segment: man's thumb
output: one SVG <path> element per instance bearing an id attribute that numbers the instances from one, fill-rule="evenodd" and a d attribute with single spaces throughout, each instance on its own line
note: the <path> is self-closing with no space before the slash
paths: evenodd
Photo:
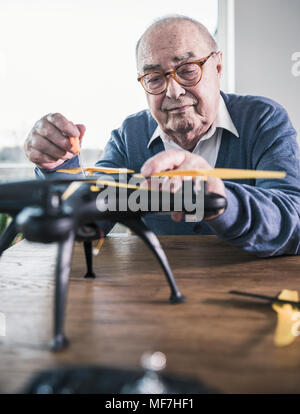
<path id="1" fill-rule="evenodd" d="M 80 133 L 79 139 L 81 140 L 84 134 L 86 129 L 85 125 L 81 124 L 76 124 L 77 128 L 79 129 Z"/>

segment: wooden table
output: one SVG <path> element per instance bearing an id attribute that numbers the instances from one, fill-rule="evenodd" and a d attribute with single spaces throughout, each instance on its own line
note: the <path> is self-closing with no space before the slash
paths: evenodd
<path id="1" fill-rule="evenodd" d="M 73 257 L 67 309 L 66 332 L 71 342 L 70 347 L 61 353 L 49 352 L 48 344 L 52 334 L 54 270 L 57 249 L 55 245 L 44 245 L 22 242 L 5 252 L 0 262 L 0 311 L 6 315 L 6 336 L 0 336 L 0 392 L 15 393 L 37 371 L 64 364 L 85 363 L 126 368 L 137 368 L 143 351 L 158 350 L 167 354 L 167 374 L 195 376 L 224 393 L 300 393 L 300 338 L 287 347 L 279 348 L 273 344 L 276 315 L 269 304 L 255 300 L 231 295 L 227 292 L 232 289 L 274 295 L 284 288 L 300 290 L 300 257 L 287 257 L 260 259 L 232 247 L 212 236 L 165 236 L 160 238 L 181 291 L 187 296 L 187 302 L 179 305 L 168 305 L 169 290 L 162 272 L 153 255 L 136 236 L 117 236 L 106 238 L 100 253 L 95 260 L 96 280 L 81 278 L 85 270 L 82 245 L 76 244 Z"/>

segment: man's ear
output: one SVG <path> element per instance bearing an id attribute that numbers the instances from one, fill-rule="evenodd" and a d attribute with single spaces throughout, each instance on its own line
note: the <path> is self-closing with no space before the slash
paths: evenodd
<path id="1" fill-rule="evenodd" d="M 217 65 L 216 67 L 219 78 L 221 77 L 223 66 L 222 61 L 223 55 L 221 51 L 220 51 L 217 56 Z"/>

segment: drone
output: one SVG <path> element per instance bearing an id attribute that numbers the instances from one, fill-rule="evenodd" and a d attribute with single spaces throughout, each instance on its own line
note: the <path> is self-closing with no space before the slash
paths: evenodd
<path id="1" fill-rule="evenodd" d="M 152 192 L 151 188 L 142 188 L 138 185 L 129 185 L 123 182 L 99 178 L 99 172 L 107 175 L 116 174 L 120 177 L 130 177 L 134 176 L 134 171 L 122 169 L 100 168 L 84 168 L 84 175 L 73 177 L 73 174 L 82 173 L 82 169 L 57 170 L 68 174 L 68 178 L 60 178 L 40 180 L 30 180 L 4 183 L 0 185 L 0 213 L 7 213 L 12 219 L 0 239 L 0 256 L 10 245 L 19 232 L 29 241 L 44 243 L 58 243 L 58 252 L 55 275 L 54 320 L 54 331 L 50 349 L 57 351 L 64 349 L 70 343 L 64 332 L 64 326 L 67 291 L 74 240 L 83 242 L 87 271 L 84 278 L 96 278 L 93 269 L 93 252 L 92 241 L 102 239 L 104 235 L 99 223 L 107 220 L 113 223 L 119 223 L 125 226 L 142 239 L 154 254 L 161 265 L 171 292 L 169 300 L 171 304 L 183 303 L 186 299 L 178 288 L 167 258 L 156 235 L 148 229 L 142 217 L 152 212 L 150 204 L 148 210 L 133 211 L 129 209 L 124 211 L 120 208 L 122 195 L 121 188 L 126 188 L 128 197 L 135 191 L 141 191 Z M 230 179 L 245 178 L 283 178 L 286 173 L 275 171 L 264 171 L 217 169 L 208 170 L 178 170 L 166 171 L 153 175 L 157 177 L 187 176 L 191 177 L 202 176 L 204 186 L 204 218 L 211 217 L 227 207 L 226 199 L 220 195 L 206 192 L 205 181 L 208 176 Z M 98 194 L 112 186 L 115 188 L 115 211 L 110 211 L 105 204 L 105 198 L 99 203 Z M 157 193 L 159 204 L 158 214 L 162 209 L 161 201 L 164 192 L 158 188 Z M 174 209 L 174 194 L 170 194 L 170 214 Z M 184 196 L 184 185 L 181 192 Z M 181 211 L 185 212 L 184 205 Z M 141 177 L 140 173 L 135 176 Z"/>

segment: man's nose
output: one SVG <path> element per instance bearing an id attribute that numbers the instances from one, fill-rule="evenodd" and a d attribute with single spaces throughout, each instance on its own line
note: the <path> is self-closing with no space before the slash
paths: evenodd
<path id="1" fill-rule="evenodd" d="M 170 75 L 169 78 L 168 87 L 166 92 L 166 96 L 171 99 L 178 99 L 180 96 L 185 94 L 186 92 L 184 88 Z"/>

